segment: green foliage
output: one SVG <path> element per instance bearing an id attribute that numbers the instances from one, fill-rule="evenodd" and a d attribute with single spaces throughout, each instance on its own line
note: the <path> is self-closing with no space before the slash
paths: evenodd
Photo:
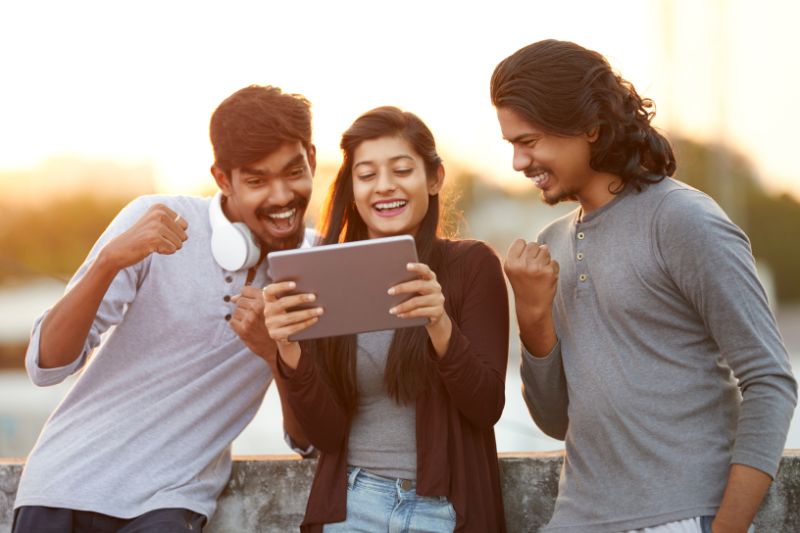
<path id="1" fill-rule="evenodd" d="M 800 202 L 787 195 L 774 196 L 768 193 L 761 184 L 751 166 L 743 156 L 713 145 L 678 139 L 675 143 L 678 171 L 675 177 L 705 192 L 717 200 L 737 224 L 745 230 L 750 238 L 755 257 L 767 263 L 775 277 L 778 298 L 783 303 L 800 302 L 800 209 Z"/>
<path id="2" fill-rule="evenodd" d="M 2 206 L 3 218 L 0 228 L 0 247 L 3 251 L 0 261 L 0 283 L 29 279 L 44 275 L 67 279 L 77 270 L 93 244 L 120 209 L 129 202 L 131 198 L 99 198 L 86 193 L 64 198 L 53 198 L 43 205 L 22 207 L 10 205 Z"/>

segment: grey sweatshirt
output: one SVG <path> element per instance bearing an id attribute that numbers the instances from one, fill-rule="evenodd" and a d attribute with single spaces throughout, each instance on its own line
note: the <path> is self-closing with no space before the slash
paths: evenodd
<path id="1" fill-rule="evenodd" d="M 256 414 L 272 377 L 268 365 L 245 346 L 225 319 L 236 307 L 226 297 L 238 294 L 246 279 L 246 271 L 227 272 L 215 263 L 210 250 L 211 230 L 207 198 L 145 196 L 130 203 L 111 223 L 69 285 L 76 283 L 104 244 L 129 228 L 153 203 L 164 203 L 188 221 L 188 239 L 181 250 L 171 256 L 155 254 L 117 274 L 101 304 L 80 357 L 63 368 L 44 369 L 39 366 L 39 342 L 42 317 L 36 322 L 26 357 L 27 370 L 33 382 L 41 386 L 53 385 L 83 368 L 83 373 L 47 422 L 25 466 L 14 507 L 36 505 L 92 511 L 123 518 L 133 517 L 158 508 L 185 508 L 210 517 L 215 509 L 217 497 L 228 481 L 231 465 L 230 444 Z M 261 266 L 252 285 L 263 286 L 266 281 L 266 268 Z M 92 350 L 100 344 L 102 334 L 115 326 L 97 352 L 89 359 Z"/>
<path id="2" fill-rule="evenodd" d="M 522 373 L 525 400 L 537 425 L 550 436 L 565 440 L 566 454 L 554 516 L 545 531 L 591 533 L 636 529 L 717 512 L 732 463 L 745 464 L 775 476 L 797 397 L 797 388 L 784 346 L 756 273 L 748 239 L 707 195 L 668 178 L 639 192 L 627 191 L 602 208 L 579 219 L 579 210 L 552 223 L 540 234 L 538 242 L 548 244 L 561 269 L 553 311 L 559 342 L 550 355 L 540 359 L 523 352 Z"/>

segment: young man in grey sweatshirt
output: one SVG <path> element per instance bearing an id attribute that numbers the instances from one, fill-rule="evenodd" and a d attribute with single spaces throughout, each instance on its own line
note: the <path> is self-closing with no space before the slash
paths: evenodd
<path id="1" fill-rule="evenodd" d="M 249 86 L 223 101 L 212 116 L 210 132 L 215 158 L 211 171 L 221 191 L 213 199 L 183 196 L 146 196 L 132 201 L 108 227 L 68 286 L 66 294 L 35 323 L 25 363 L 35 384 L 48 387 L 83 369 L 80 377 L 47 422 L 25 465 L 15 503 L 15 533 L 47 531 L 90 532 L 156 532 L 199 531 L 215 511 L 216 499 L 228 481 L 231 467 L 231 442 L 253 418 L 274 375 L 276 348 L 264 327 L 261 288 L 269 283 L 264 258 L 268 251 L 310 244 L 302 221 L 311 192 L 316 153 L 311 140 L 311 114 L 308 100 L 273 87 Z M 284 428 L 299 448 L 308 446 L 290 410 L 284 405 Z M 113 326 L 97 353 L 89 355 Z"/>
<path id="2" fill-rule="evenodd" d="M 566 455 L 554 514 L 546 532 L 702 532 L 747 532 L 777 469 L 798 393 L 788 357 L 756 271 L 747 237 L 708 196 L 669 177 L 677 168 L 669 142 L 650 126 L 652 102 L 639 96 L 631 84 L 616 76 L 602 55 L 568 42 L 547 40 L 524 47 L 498 64 L 491 81 L 491 94 L 504 138 L 514 146 L 513 167 L 531 179 L 547 204 L 576 200 L 579 208 L 545 228 L 535 242 L 515 241 L 509 250 L 505 268 L 513 289 L 523 348 L 522 376 L 525 400 L 535 422 L 546 434 L 565 441 Z"/>

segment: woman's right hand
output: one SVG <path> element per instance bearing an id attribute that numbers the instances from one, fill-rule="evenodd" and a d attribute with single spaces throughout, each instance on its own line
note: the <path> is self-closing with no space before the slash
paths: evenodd
<path id="1" fill-rule="evenodd" d="M 277 344 L 279 355 L 285 364 L 294 370 L 297 366 L 300 358 L 300 348 L 298 342 L 288 340 L 290 336 L 306 329 L 318 321 L 324 310 L 320 307 L 290 311 L 289 309 L 313 302 L 316 298 L 314 294 L 301 294 L 283 295 L 295 289 L 296 285 L 293 281 L 270 284 L 263 289 L 264 307 L 264 319 L 269 335 Z"/>

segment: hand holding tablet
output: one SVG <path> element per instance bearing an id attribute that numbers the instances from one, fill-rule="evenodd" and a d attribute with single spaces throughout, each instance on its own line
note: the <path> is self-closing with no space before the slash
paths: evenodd
<path id="1" fill-rule="evenodd" d="M 397 308 L 400 314 L 418 306 L 413 303 L 405 308 L 399 306 L 408 300 L 426 295 L 415 296 L 417 285 L 423 286 L 425 279 L 418 279 L 425 269 L 430 270 L 424 265 L 415 266 L 415 270 L 408 270 L 408 263 L 418 263 L 413 237 L 399 236 L 270 253 L 267 258 L 272 284 L 265 289 L 265 316 L 270 335 L 281 343 L 373 331 L 425 325 L 429 325 L 429 317 L 418 309 L 403 317 L 391 314 L 389 310 Z M 389 289 L 405 283 L 395 294 L 389 294 Z"/>

